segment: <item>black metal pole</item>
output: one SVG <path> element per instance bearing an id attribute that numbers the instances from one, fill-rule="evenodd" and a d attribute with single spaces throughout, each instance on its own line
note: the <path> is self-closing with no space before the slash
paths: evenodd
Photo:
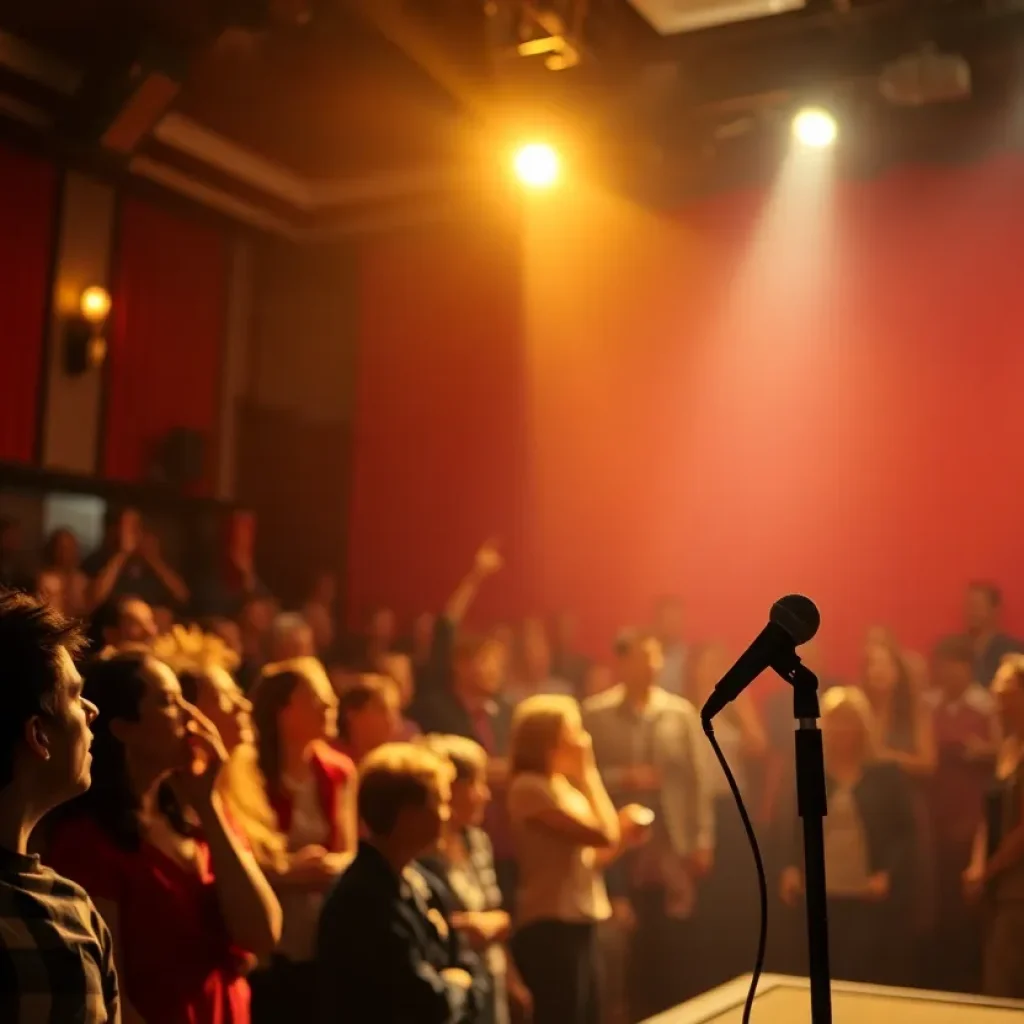
<path id="1" fill-rule="evenodd" d="M 785 673 L 794 686 L 794 714 L 797 721 L 795 748 L 798 812 L 802 822 L 804 851 L 807 930 L 812 1018 L 812 1024 L 832 1024 L 831 987 L 823 825 L 827 804 L 822 736 L 818 724 L 819 710 L 816 677 L 798 661 Z"/>

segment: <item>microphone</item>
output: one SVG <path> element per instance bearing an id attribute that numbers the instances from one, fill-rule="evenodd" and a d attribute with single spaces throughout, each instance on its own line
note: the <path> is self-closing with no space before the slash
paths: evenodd
<path id="1" fill-rule="evenodd" d="M 772 607 L 768 624 L 718 683 L 701 710 L 701 719 L 706 725 L 745 689 L 765 668 L 774 667 L 783 674 L 784 670 L 779 663 L 780 656 L 787 654 L 794 655 L 796 647 L 809 641 L 817 632 L 820 625 L 820 615 L 814 603 L 807 597 L 800 595 L 789 595 L 778 600 Z"/>

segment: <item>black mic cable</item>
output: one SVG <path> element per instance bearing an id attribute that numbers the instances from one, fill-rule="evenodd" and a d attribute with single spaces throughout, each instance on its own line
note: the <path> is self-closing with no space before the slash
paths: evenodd
<path id="1" fill-rule="evenodd" d="M 754 968 L 742 1015 L 742 1024 L 749 1024 L 760 978 L 763 972 L 766 955 L 768 924 L 768 898 L 766 874 L 756 834 L 744 803 L 738 784 L 714 734 L 712 720 L 708 718 L 702 718 L 702 725 L 714 753 L 724 773 L 735 802 L 754 857 L 758 884 L 760 908 L 760 924 Z"/>

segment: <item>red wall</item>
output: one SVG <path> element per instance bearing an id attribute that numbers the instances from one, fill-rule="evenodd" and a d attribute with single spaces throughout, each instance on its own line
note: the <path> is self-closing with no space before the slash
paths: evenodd
<path id="1" fill-rule="evenodd" d="M 353 596 L 387 596 L 408 609 L 432 602 L 495 515 L 522 546 L 509 604 L 578 608 L 590 646 L 601 646 L 619 623 L 641 617 L 658 591 L 678 590 L 687 598 L 692 635 L 743 643 L 759 628 L 774 597 L 798 589 L 815 597 L 823 613 L 822 643 L 833 667 L 850 670 L 865 626 L 889 622 L 909 644 L 924 645 L 957 624 L 962 586 L 975 576 L 1003 583 L 1013 623 L 1024 628 L 1024 543 L 1016 497 L 1024 453 L 1024 348 L 1017 337 L 1024 312 L 1024 160 L 1003 158 L 968 168 L 908 168 L 870 182 L 840 182 L 825 194 L 806 178 L 766 194 L 736 193 L 663 217 L 578 188 L 544 200 L 526 218 L 521 261 L 480 259 L 484 242 L 425 236 L 376 244 L 364 258 L 360 388 L 352 542 Z"/>
<path id="2" fill-rule="evenodd" d="M 0 460 L 29 462 L 33 459 L 37 426 L 37 413 L 53 236 L 53 221 L 56 193 L 56 172 L 51 165 L 22 154 L 0 149 L 0 333 Z"/>
<path id="3" fill-rule="evenodd" d="M 221 230 L 139 200 L 126 198 L 121 207 L 117 239 L 109 359 L 104 474 L 117 479 L 144 480 L 158 442 L 173 427 L 189 428 L 202 432 L 207 438 L 207 480 L 215 463 L 214 447 L 228 288 L 227 240 Z"/>
<path id="4" fill-rule="evenodd" d="M 522 536 L 525 435 L 518 241 L 509 231 L 490 224 L 489 230 L 429 230 L 375 240 L 365 246 L 359 270 L 359 342 L 349 548 L 350 607 L 357 616 L 378 601 L 390 601 L 409 613 L 441 605 L 471 563 L 475 547 L 490 536 L 500 537 L 511 559 L 504 586 L 482 594 L 484 613 L 509 615 L 522 609 L 525 562 Z"/>

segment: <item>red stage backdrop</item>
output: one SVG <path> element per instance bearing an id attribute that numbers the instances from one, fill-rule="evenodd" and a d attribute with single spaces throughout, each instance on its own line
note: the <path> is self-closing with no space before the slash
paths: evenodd
<path id="1" fill-rule="evenodd" d="M 227 244 L 222 231 L 136 199 L 125 199 L 120 212 L 110 345 L 104 471 L 109 478 L 145 480 L 157 445 L 171 428 L 189 428 L 203 432 L 207 439 L 207 476 L 215 462 L 214 447 L 228 283 Z"/>
<path id="2" fill-rule="evenodd" d="M 579 610 L 587 646 L 600 651 L 617 625 L 644 617 L 655 594 L 675 590 L 685 597 L 693 638 L 721 638 L 737 648 L 761 628 L 772 600 L 789 591 L 808 592 L 821 607 L 823 652 L 834 671 L 851 672 L 867 625 L 889 623 L 908 644 L 921 647 L 958 625 L 963 586 L 977 576 L 1003 584 L 1012 624 L 1024 629 L 1024 544 L 1015 495 L 1024 457 L 1024 418 L 1019 411 L 1024 352 L 1017 335 L 1024 305 L 1016 268 L 1024 264 L 1024 160 L 1007 157 L 964 168 L 903 168 L 874 181 L 831 181 L 792 167 L 771 192 L 725 195 L 665 217 L 578 188 L 541 199 L 527 214 L 520 260 L 480 258 L 490 243 L 440 234 L 375 243 L 365 254 L 356 474 L 352 528 L 353 597 L 390 597 L 406 609 L 438 601 L 478 534 L 492 524 L 519 537 L 521 563 L 510 600 L 520 611 L 568 606 Z"/>
<path id="3" fill-rule="evenodd" d="M 25 155 L 0 149 L 0 295 L 4 296 L 0 326 L 0 460 L 30 462 L 33 458 L 37 427 L 37 410 L 47 309 L 47 292 L 53 240 L 53 221 L 56 193 L 56 172 L 51 165 Z"/>

